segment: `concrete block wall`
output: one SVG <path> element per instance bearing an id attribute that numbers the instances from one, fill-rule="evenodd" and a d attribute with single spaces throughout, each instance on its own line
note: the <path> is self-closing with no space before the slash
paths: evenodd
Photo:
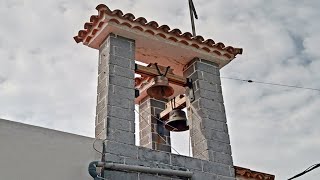
<path id="1" fill-rule="evenodd" d="M 139 119 L 140 146 L 147 147 L 151 149 L 159 150 L 162 151 L 171 152 L 171 148 L 170 143 L 171 143 L 170 136 L 170 131 L 164 128 L 164 124 L 161 121 L 157 120 L 157 116 L 166 108 L 166 100 L 158 100 L 148 97 L 147 97 L 141 101 L 139 105 L 139 110 L 140 114 Z"/>
<path id="2" fill-rule="evenodd" d="M 105 157 L 107 162 L 112 162 L 121 164 L 141 166 L 156 168 L 160 168 L 178 170 L 188 170 L 194 172 L 192 180 L 234 180 L 235 172 L 233 167 L 219 163 L 199 159 L 190 157 L 173 154 L 172 153 L 154 150 L 148 148 L 129 145 L 112 141 L 106 141 L 105 146 L 106 153 Z M 147 174 L 136 172 L 125 172 L 117 171 L 105 170 L 105 178 L 112 180 L 115 179 L 145 180 L 169 180 L 182 179 L 184 178 L 175 177 L 163 176 L 152 174 Z"/>
<path id="3" fill-rule="evenodd" d="M 135 145 L 135 140 L 134 129 L 135 123 L 134 102 L 135 96 L 134 83 L 135 51 L 135 42 L 132 40 L 112 34 L 110 34 L 102 44 L 99 51 L 98 79 L 96 117 L 96 125 L 95 129 L 96 137 L 102 139 L 106 139 L 128 144 Z"/>
<path id="4" fill-rule="evenodd" d="M 189 64 L 185 69 L 184 76 L 193 80 L 194 100 L 195 101 L 189 102 L 188 112 L 189 120 L 191 121 L 190 126 L 190 132 L 193 154 L 194 157 L 217 163 L 219 163 L 221 168 L 225 166 L 233 167 L 233 161 L 232 159 L 230 142 L 226 120 L 225 110 L 223 102 L 223 97 L 222 95 L 219 68 L 216 64 L 208 61 L 196 58 L 192 61 Z"/>
<path id="5" fill-rule="evenodd" d="M 150 167 L 165 168 L 181 170 L 182 169 L 194 172 L 193 179 L 198 180 L 212 179 L 217 180 L 233 180 L 235 176 L 231 154 L 230 142 L 227 128 L 220 83 L 219 70 L 217 66 L 204 60 L 194 60 L 184 72 L 184 76 L 193 80 L 194 86 L 195 101 L 191 102 L 188 110 L 191 122 L 191 133 L 193 152 L 195 158 L 176 155 L 170 153 L 170 132 L 159 132 L 165 129 L 158 129 L 162 126 L 156 119 L 151 117 L 150 114 L 155 116 L 165 108 L 165 102 L 147 98 L 140 105 L 140 111 L 146 110 L 148 112 L 142 115 L 147 118 L 151 125 L 141 124 L 140 131 L 141 137 L 140 141 L 143 147 L 139 147 L 135 146 L 134 122 L 135 120 L 134 105 L 135 93 L 134 87 L 135 49 L 135 41 L 111 33 L 102 44 L 99 53 L 98 83 L 96 115 L 96 138 L 105 139 L 104 144 L 106 152 L 104 158 L 107 162 L 111 162 L 132 165 L 138 165 Z M 105 179 L 179 179 L 179 177 L 172 177 L 144 174 L 137 172 L 132 172 L 110 171 L 106 170 L 105 175 Z M 163 135 L 167 140 L 161 142 L 151 128 L 157 129 L 158 133 Z M 144 128 L 148 130 L 143 132 Z M 147 137 L 148 140 L 143 139 Z"/>

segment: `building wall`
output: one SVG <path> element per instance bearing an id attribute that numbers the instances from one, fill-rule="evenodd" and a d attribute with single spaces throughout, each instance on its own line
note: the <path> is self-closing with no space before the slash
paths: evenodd
<path id="1" fill-rule="evenodd" d="M 0 179 L 21 180 L 35 180 L 39 179 L 52 180 L 69 180 L 73 179 L 86 180 L 92 180 L 87 170 L 87 166 L 91 161 L 100 160 L 101 155 L 92 149 L 93 138 L 86 137 L 53 130 L 0 119 Z M 116 163 L 131 165 L 136 165 L 161 168 L 176 169 L 188 169 L 195 173 L 192 179 L 202 179 L 200 180 L 210 179 L 229 180 L 229 178 L 225 178 L 218 176 L 227 173 L 235 173 L 231 170 L 217 168 L 215 163 L 198 159 L 161 152 L 141 147 L 119 144 L 109 144 L 106 148 L 107 153 L 105 158 Z M 174 178 L 136 173 L 127 173 L 107 170 L 107 179 L 138 179 L 136 180 L 153 179 L 169 180 Z M 257 178 L 246 178 L 238 175 L 237 180 L 254 180 Z M 101 150 L 101 140 L 96 142 L 97 147 Z M 264 179 L 268 180 L 273 180 L 275 176 L 269 175 L 273 177 Z M 122 147 L 127 146 L 127 148 Z"/>
<path id="2" fill-rule="evenodd" d="M 88 179 L 92 180 L 87 170 L 88 165 L 91 161 L 100 160 L 100 155 L 93 150 L 92 145 L 94 139 L 90 138 L 58 131 L 37 127 L 0 119 L 0 179 L 21 180 L 35 180 L 39 179 L 52 180 L 74 180 L 78 179 L 84 180 Z"/>
<path id="3" fill-rule="evenodd" d="M 42 179 L 51 180 L 92 179 L 89 175 L 87 171 L 88 164 L 92 161 L 99 160 L 101 156 L 92 149 L 92 144 L 94 139 L 67 133 L 5 120 L 0 119 L 0 179 L 21 180 L 29 180 Z M 230 176 L 230 173 L 235 173 L 230 169 L 217 168 L 217 163 L 176 155 L 170 153 L 153 150 L 147 148 L 115 143 L 107 143 L 106 151 L 107 151 L 106 157 L 108 161 L 130 165 L 142 165 L 142 166 L 173 169 L 188 169 L 194 172 L 194 179 L 218 179 L 219 175 L 226 176 Z M 172 179 L 169 177 L 161 177 L 152 175 L 136 173 L 126 173 L 107 170 L 107 179 L 135 179 Z M 97 146 L 102 143 L 97 142 Z"/>
<path id="4" fill-rule="evenodd" d="M 179 155 L 173 154 L 168 152 L 160 151 L 155 150 L 144 147 L 140 147 L 116 142 L 107 140 L 105 145 L 106 155 L 105 157 L 106 161 L 115 163 L 120 164 L 131 165 L 146 166 L 144 167 L 158 168 L 176 170 L 189 171 L 193 172 L 192 180 L 235 180 L 235 172 L 233 167 L 226 166 L 222 164 L 210 161 Z M 129 172 L 131 173 L 115 171 L 107 170 L 105 172 L 105 176 L 108 180 L 119 179 L 123 180 L 127 179 L 134 180 L 171 180 L 186 179 L 182 178 L 170 176 L 160 176 L 147 174 L 136 172 Z"/>

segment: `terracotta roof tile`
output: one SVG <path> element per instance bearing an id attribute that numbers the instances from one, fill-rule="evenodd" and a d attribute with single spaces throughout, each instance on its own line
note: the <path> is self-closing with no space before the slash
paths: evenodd
<path id="1" fill-rule="evenodd" d="M 261 172 L 253 171 L 249 169 L 235 166 L 236 177 L 242 177 L 258 180 L 274 180 L 275 178 L 275 176 L 270 174 L 263 173 Z"/>
<path id="2" fill-rule="evenodd" d="M 230 46 L 226 47 L 222 42 L 215 43 L 215 41 L 211 39 L 206 40 L 200 35 L 195 37 L 189 32 L 182 33 L 180 29 L 172 29 L 172 31 L 168 25 L 162 25 L 160 26 L 157 22 L 153 21 L 148 22 L 144 17 L 140 17 L 136 18 L 133 14 L 129 13 L 124 14 L 121 10 L 115 10 L 111 11 L 105 4 L 101 4 L 96 7 L 98 11 L 98 15 L 91 15 L 90 22 L 84 23 L 84 30 L 80 30 L 74 39 L 77 43 L 84 42 L 89 42 L 93 37 L 92 35 L 96 34 L 101 28 L 105 22 L 105 18 L 104 13 L 111 17 L 108 21 L 112 22 L 145 32 L 149 33 L 153 35 L 157 35 L 164 38 L 187 45 L 192 46 L 198 49 L 200 48 L 205 51 L 214 53 L 218 55 L 225 56 L 229 58 L 235 57 L 238 54 L 242 54 L 243 49 L 239 48 L 235 48 Z M 150 28 L 146 30 L 142 27 L 147 27 Z M 123 20 L 128 21 L 120 23 L 120 19 L 122 22 Z M 163 32 L 164 33 L 159 33 L 159 30 Z M 178 40 L 182 38 L 185 40 Z M 219 52 L 223 51 L 224 53 Z"/>
<path id="3" fill-rule="evenodd" d="M 187 39 L 187 40 L 191 40 L 193 36 L 190 32 L 186 32 L 181 35 L 181 36 Z"/>
<path id="4" fill-rule="evenodd" d="M 204 38 L 202 36 L 198 35 L 199 36 L 195 36 L 193 39 L 197 41 L 199 43 L 203 43 L 204 42 Z"/>
<path id="5" fill-rule="evenodd" d="M 174 28 L 176 29 L 172 29 L 169 33 L 175 35 L 175 36 L 180 37 L 182 33 L 180 29 Z"/>
<path id="6" fill-rule="evenodd" d="M 210 47 L 213 47 L 214 43 L 215 44 L 214 40 L 210 39 L 208 39 L 203 42 L 203 43 Z"/>
<path id="7" fill-rule="evenodd" d="M 158 28 L 167 33 L 168 33 L 170 29 L 170 27 L 166 25 L 162 25 Z"/>
<path id="8" fill-rule="evenodd" d="M 146 25 L 147 21 L 145 18 L 141 17 L 138 18 L 133 21 L 136 22 L 137 22 L 141 24 L 142 25 Z"/>

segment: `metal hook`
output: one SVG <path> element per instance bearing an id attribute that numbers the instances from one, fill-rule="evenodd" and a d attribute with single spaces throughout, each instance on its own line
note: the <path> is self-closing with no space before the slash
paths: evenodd
<path id="1" fill-rule="evenodd" d="M 162 76 L 166 76 L 168 72 L 168 71 L 170 68 L 170 67 L 169 65 L 166 69 L 165 74 Z"/>
<path id="2" fill-rule="evenodd" d="M 157 63 L 154 63 L 155 66 L 157 70 L 159 75 L 162 76 L 164 76 L 164 78 L 167 74 L 170 68 L 170 66 L 166 67 L 166 70 L 164 74 L 162 74 L 159 68 Z"/>
<path id="3" fill-rule="evenodd" d="M 173 99 L 170 99 L 171 109 L 173 110 L 174 109 L 173 104 Z"/>
<path id="4" fill-rule="evenodd" d="M 163 76 L 159 68 L 157 63 L 154 63 L 155 66 L 157 70 L 159 75 L 162 76 Z"/>

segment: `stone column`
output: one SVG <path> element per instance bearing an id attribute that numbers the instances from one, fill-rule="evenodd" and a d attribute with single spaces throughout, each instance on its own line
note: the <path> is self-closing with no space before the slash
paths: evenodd
<path id="1" fill-rule="evenodd" d="M 170 139 L 170 131 L 164 128 L 164 127 L 163 123 L 162 123 L 155 118 L 156 117 L 165 109 L 166 100 L 163 101 L 154 99 L 149 97 L 145 97 L 140 103 L 139 108 L 140 114 L 139 118 L 140 142 L 140 146 L 145 147 L 156 150 L 162 151 L 171 152 Z"/>
<path id="2" fill-rule="evenodd" d="M 97 102 L 96 111 L 96 122 L 95 133 L 97 138 L 101 139 L 105 139 L 122 143 L 133 145 L 135 144 L 134 125 L 135 118 L 134 107 L 135 92 L 134 87 L 134 82 L 135 50 L 135 44 L 134 40 L 129 39 L 112 34 L 110 34 L 105 40 L 100 47 L 99 53 L 98 82 Z"/>
<path id="3" fill-rule="evenodd" d="M 196 58 L 192 61 L 189 64 L 185 69 L 184 73 L 184 77 L 189 78 L 193 80 L 194 100 L 190 103 L 190 107 L 188 107 L 188 112 L 189 120 L 191 120 L 190 131 L 193 154 L 194 157 L 218 163 L 222 166 L 228 166 L 233 169 L 233 162 L 231 154 L 231 149 L 228 131 L 224 104 L 223 101 L 219 68 L 216 64 L 208 61 Z"/>

